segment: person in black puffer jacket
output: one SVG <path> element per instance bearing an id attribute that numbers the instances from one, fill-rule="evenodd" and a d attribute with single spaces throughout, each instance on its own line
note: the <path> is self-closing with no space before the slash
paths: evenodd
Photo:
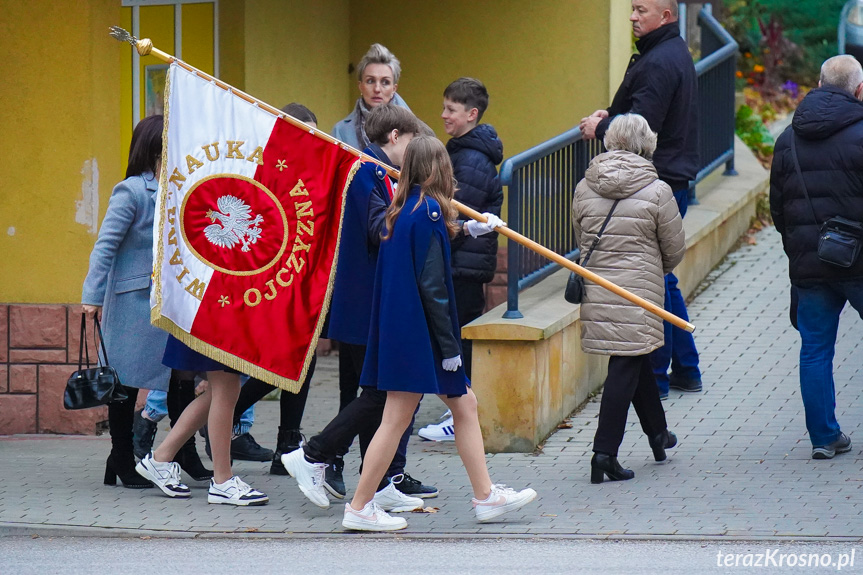
<path id="1" fill-rule="evenodd" d="M 503 196 L 496 166 L 503 160 L 503 146 L 494 128 L 487 124 L 477 125 L 488 105 L 489 97 L 486 88 L 479 80 L 463 77 L 451 83 L 444 92 L 443 120 L 446 133 L 452 137 L 446 145 L 457 184 L 455 199 L 465 205 L 482 213 L 489 220 L 485 224 L 472 220 L 458 220 L 460 232 L 451 239 L 451 266 L 459 327 L 466 325 L 481 315 L 485 307 L 484 284 L 493 280 L 497 258 L 497 233 L 492 231 L 494 227 L 504 224 L 499 218 Z M 435 441 L 455 441 L 453 417 L 448 410 L 437 424 L 430 424 L 417 433 L 422 438 Z M 472 360 L 472 342 L 462 338 L 461 346 L 465 372 L 470 379 Z"/>
<path id="2" fill-rule="evenodd" d="M 452 137 L 445 146 L 452 162 L 457 185 L 456 200 L 475 210 L 499 216 L 503 200 L 503 193 L 496 166 L 503 160 L 503 146 L 494 128 L 487 124 L 478 124 L 488 105 L 488 93 L 481 81 L 470 78 L 460 78 L 448 86 L 444 93 L 444 110 L 442 114 L 446 133 Z M 482 315 L 485 306 L 484 285 L 492 280 L 496 269 L 498 233 L 488 233 L 484 235 L 472 234 L 468 225 L 452 242 L 452 266 L 456 300 L 460 327 Z M 471 370 L 471 340 L 461 340 L 466 371 L 469 378 Z"/>
<path id="3" fill-rule="evenodd" d="M 782 235 L 784 250 L 789 259 L 789 273 L 793 291 L 797 297 L 797 311 L 791 310 L 801 337 L 799 377 L 813 459 L 827 459 L 851 449 L 851 441 L 841 430 L 835 415 L 835 394 L 833 376 L 833 358 L 840 314 L 846 303 L 850 303 L 863 318 L 863 257 L 858 256 L 855 263 L 846 268 L 823 262 L 818 255 L 820 228 L 823 223 L 836 216 L 863 223 L 863 117 L 863 67 L 851 56 L 845 55 L 828 59 L 822 66 L 819 88 L 808 93 L 796 110 L 792 123 L 776 141 L 770 179 L 770 207 L 777 231 Z M 794 157 L 795 147 L 802 179 L 798 175 Z"/>

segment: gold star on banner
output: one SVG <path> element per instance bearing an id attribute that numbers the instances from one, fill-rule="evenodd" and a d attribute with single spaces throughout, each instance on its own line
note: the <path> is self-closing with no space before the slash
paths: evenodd
<path id="1" fill-rule="evenodd" d="M 277 167 L 281 173 L 284 169 L 288 167 L 285 161 L 283 160 L 278 160 L 277 163 Z"/>
<path id="2" fill-rule="evenodd" d="M 219 305 L 220 303 L 223 309 L 225 305 L 230 305 L 230 301 L 228 297 L 229 296 L 227 296 L 222 295 L 218 301 Z"/>

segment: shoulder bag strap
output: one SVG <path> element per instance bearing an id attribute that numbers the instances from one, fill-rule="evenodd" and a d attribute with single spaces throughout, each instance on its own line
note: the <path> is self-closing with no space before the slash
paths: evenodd
<path id="1" fill-rule="evenodd" d="M 98 333 L 98 337 L 101 349 L 102 358 L 104 358 L 104 362 L 103 364 L 100 357 L 99 366 L 106 366 L 106 367 L 110 365 L 108 359 L 101 328 L 100 323 L 98 318 L 94 316 L 94 321 L 96 333 Z"/>
<path id="2" fill-rule="evenodd" d="M 792 130 L 791 137 L 791 149 L 794 165 L 806 198 L 816 225 L 820 224 L 814 210 L 814 207 L 808 194 L 808 191 L 800 168 L 799 161 L 796 149 L 796 135 Z"/>
<path id="3" fill-rule="evenodd" d="M 614 202 L 597 235 L 580 266 L 585 267 L 587 264 L 591 255 L 596 247 L 605 229 L 611 218 L 612 214 L 620 200 L 619 199 Z"/>
<path id="4" fill-rule="evenodd" d="M 86 363 L 88 370 L 90 366 L 89 353 L 89 348 L 86 343 L 86 339 L 87 335 L 86 330 L 86 314 L 82 313 L 81 316 L 80 339 L 79 344 L 79 354 L 78 371 L 81 372 L 85 356 L 86 358 Z"/>

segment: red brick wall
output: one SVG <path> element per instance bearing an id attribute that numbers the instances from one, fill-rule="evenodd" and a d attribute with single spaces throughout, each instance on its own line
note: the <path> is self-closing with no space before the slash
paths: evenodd
<path id="1" fill-rule="evenodd" d="M 36 433 L 94 434 L 99 423 L 107 420 L 107 407 L 76 411 L 68 411 L 63 408 L 63 394 L 68 377 L 77 369 L 81 305 L 42 305 L 0 304 L 0 435 Z M 95 359 L 95 345 L 90 339 L 90 357 Z"/>

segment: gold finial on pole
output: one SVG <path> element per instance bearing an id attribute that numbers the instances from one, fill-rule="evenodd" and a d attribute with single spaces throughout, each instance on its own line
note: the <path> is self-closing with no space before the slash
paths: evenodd
<path id="1" fill-rule="evenodd" d="M 111 26 L 109 29 L 109 35 L 119 41 L 128 43 L 134 47 L 140 56 L 144 56 L 152 54 L 166 61 L 170 62 L 173 58 L 157 50 L 154 50 L 152 41 L 148 38 L 138 39 L 122 28 L 117 26 Z"/>

